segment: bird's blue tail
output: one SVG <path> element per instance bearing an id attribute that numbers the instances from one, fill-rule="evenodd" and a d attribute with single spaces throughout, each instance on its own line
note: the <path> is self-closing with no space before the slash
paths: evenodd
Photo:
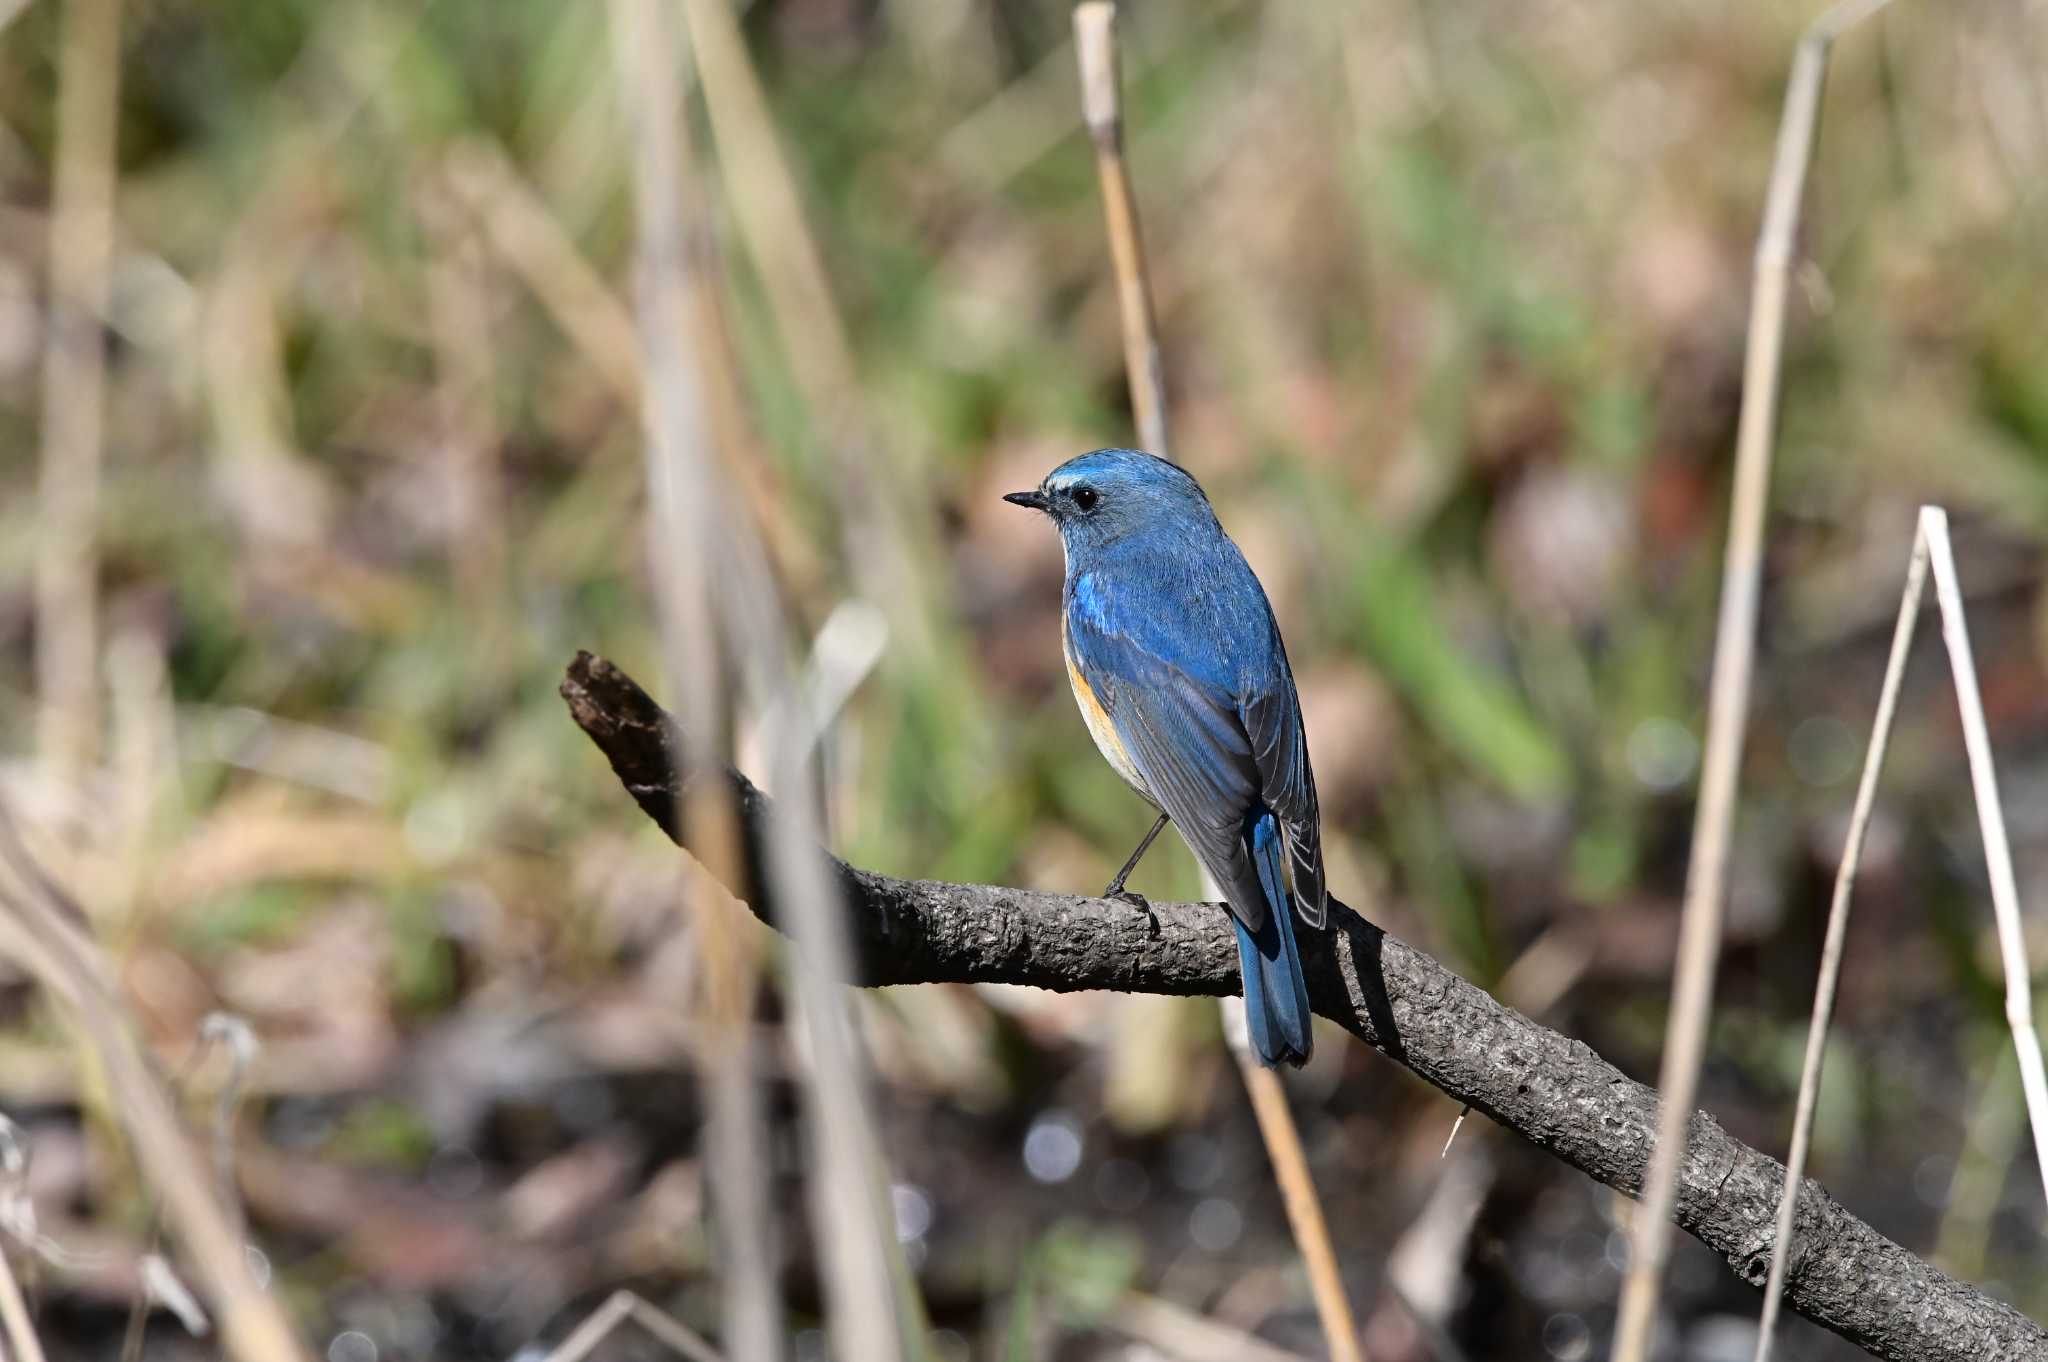
<path id="1" fill-rule="evenodd" d="M 1281 831 L 1273 814 L 1263 810 L 1245 827 L 1246 846 L 1257 871 L 1266 906 L 1265 919 L 1257 933 L 1249 930 L 1233 915 L 1239 950 L 1245 1008 L 1251 1043 L 1262 1063 L 1272 1068 L 1284 1062 L 1299 1067 L 1311 1053 L 1310 1009 L 1295 936 L 1292 902 L 1283 877 Z"/>

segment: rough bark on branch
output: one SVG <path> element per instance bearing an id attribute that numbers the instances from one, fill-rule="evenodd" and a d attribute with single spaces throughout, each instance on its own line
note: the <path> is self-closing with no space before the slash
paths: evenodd
<path id="1" fill-rule="evenodd" d="M 1439 1089 L 1607 1186 L 1635 1195 L 1645 1172 L 1657 1125 L 1657 1092 L 1627 1077 L 1583 1043 L 1538 1025 L 1332 899 L 1327 931 L 1298 927 L 1313 1009 Z M 827 855 L 847 898 L 862 983 L 1005 982 L 1055 989 L 1219 996 L 1238 992 L 1238 958 L 1222 907 L 1208 904 L 1153 904 L 1156 927 L 1126 903 L 1003 887 L 900 879 L 860 870 Z M 2048 1358 L 2048 1332 L 2006 1304 L 1939 1271 L 1858 1219 L 1809 1178 L 1801 1194 L 1787 1302 L 1797 1313 L 1883 1357 L 1904 1362 L 1997 1362 Z M 1783 1165 L 1729 1135 L 1710 1115 L 1693 1115 L 1675 1219 L 1753 1286 L 1765 1281 Z M 631 678 L 603 659 L 579 652 L 560 689 L 574 717 L 648 815 L 672 835 L 682 779 L 671 719 Z M 742 774 L 726 770 L 754 867 L 760 866 L 773 805 Z M 732 885 L 772 925 L 774 906 Z"/>

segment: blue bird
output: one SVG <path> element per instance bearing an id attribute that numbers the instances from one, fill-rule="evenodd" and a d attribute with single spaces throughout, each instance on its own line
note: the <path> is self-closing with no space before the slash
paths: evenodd
<path id="1" fill-rule="evenodd" d="M 1055 468 L 1035 490 L 1008 494 L 1004 500 L 1048 514 L 1060 532 L 1065 556 L 1063 647 L 1071 687 L 1094 742 L 1118 774 L 1161 813 L 1103 896 L 1125 898 L 1124 881 L 1169 819 L 1225 893 L 1236 932 L 1250 1038 L 1262 1063 L 1301 1065 L 1311 1052 L 1310 1010 L 1291 916 L 1321 929 L 1327 908 L 1318 805 L 1293 678 L 1268 599 L 1241 552 L 1221 527 L 1204 492 L 1188 473 L 1164 459 L 1129 449 L 1101 449 Z"/>

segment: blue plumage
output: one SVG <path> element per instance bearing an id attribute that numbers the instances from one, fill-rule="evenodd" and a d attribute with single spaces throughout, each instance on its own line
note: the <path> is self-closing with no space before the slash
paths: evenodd
<path id="1" fill-rule="evenodd" d="M 1311 1052 L 1310 1011 L 1290 912 L 1275 911 L 1257 932 L 1234 917 L 1249 1032 L 1254 1049 L 1269 1066 L 1283 1061 L 1300 1066 Z M 1280 829 L 1272 814 L 1262 811 L 1249 827 L 1248 840 L 1268 903 L 1287 903 L 1281 868 Z"/>
<path id="2" fill-rule="evenodd" d="M 1172 821 L 1223 890 L 1235 920 L 1252 1041 L 1263 1062 L 1301 1064 L 1310 1054 L 1309 1011 L 1289 907 L 1320 929 L 1327 911 L 1318 810 L 1292 673 L 1265 593 L 1192 477 L 1164 460 L 1132 450 L 1099 450 L 1061 464 L 1036 490 L 1007 498 L 1050 514 L 1060 530 L 1067 561 L 1063 630 L 1070 678 L 1091 734 L 1119 774 Z"/>

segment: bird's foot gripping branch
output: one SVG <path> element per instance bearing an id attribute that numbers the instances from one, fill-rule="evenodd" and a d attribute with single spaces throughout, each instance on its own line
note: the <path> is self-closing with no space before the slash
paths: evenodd
<path id="1" fill-rule="evenodd" d="M 1325 930 L 1302 929 L 1301 950 L 1313 1009 L 1443 1092 L 1602 1183 L 1632 1194 L 1640 1188 L 1658 1121 L 1656 1090 L 1628 1078 L 1587 1046 L 1521 1015 L 1331 898 Z M 845 898 L 862 983 L 1017 982 L 1053 989 L 1219 996 L 1238 992 L 1238 958 L 1227 915 L 1221 905 L 1153 903 L 1153 925 L 1118 902 L 1005 887 L 896 879 L 830 860 Z M 1916 1361 L 2048 1358 L 2048 1332 L 2002 1302 L 1939 1271 L 1859 1220 L 1810 1180 L 1802 1191 L 1787 1302 L 1797 1313 L 1885 1358 Z M 1695 1113 L 1682 1172 L 1675 1220 L 1754 1286 L 1766 1277 L 1783 1166 Z M 684 777 L 672 719 L 631 678 L 603 659 L 580 652 L 560 687 L 572 714 L 646 813 L 673 836 Z M 738 771 L 724 770 L 752 865 L 759 867 L 773 804 Z M 774 904 L 736 884 L 757 914 L 773 925 Z"/>

